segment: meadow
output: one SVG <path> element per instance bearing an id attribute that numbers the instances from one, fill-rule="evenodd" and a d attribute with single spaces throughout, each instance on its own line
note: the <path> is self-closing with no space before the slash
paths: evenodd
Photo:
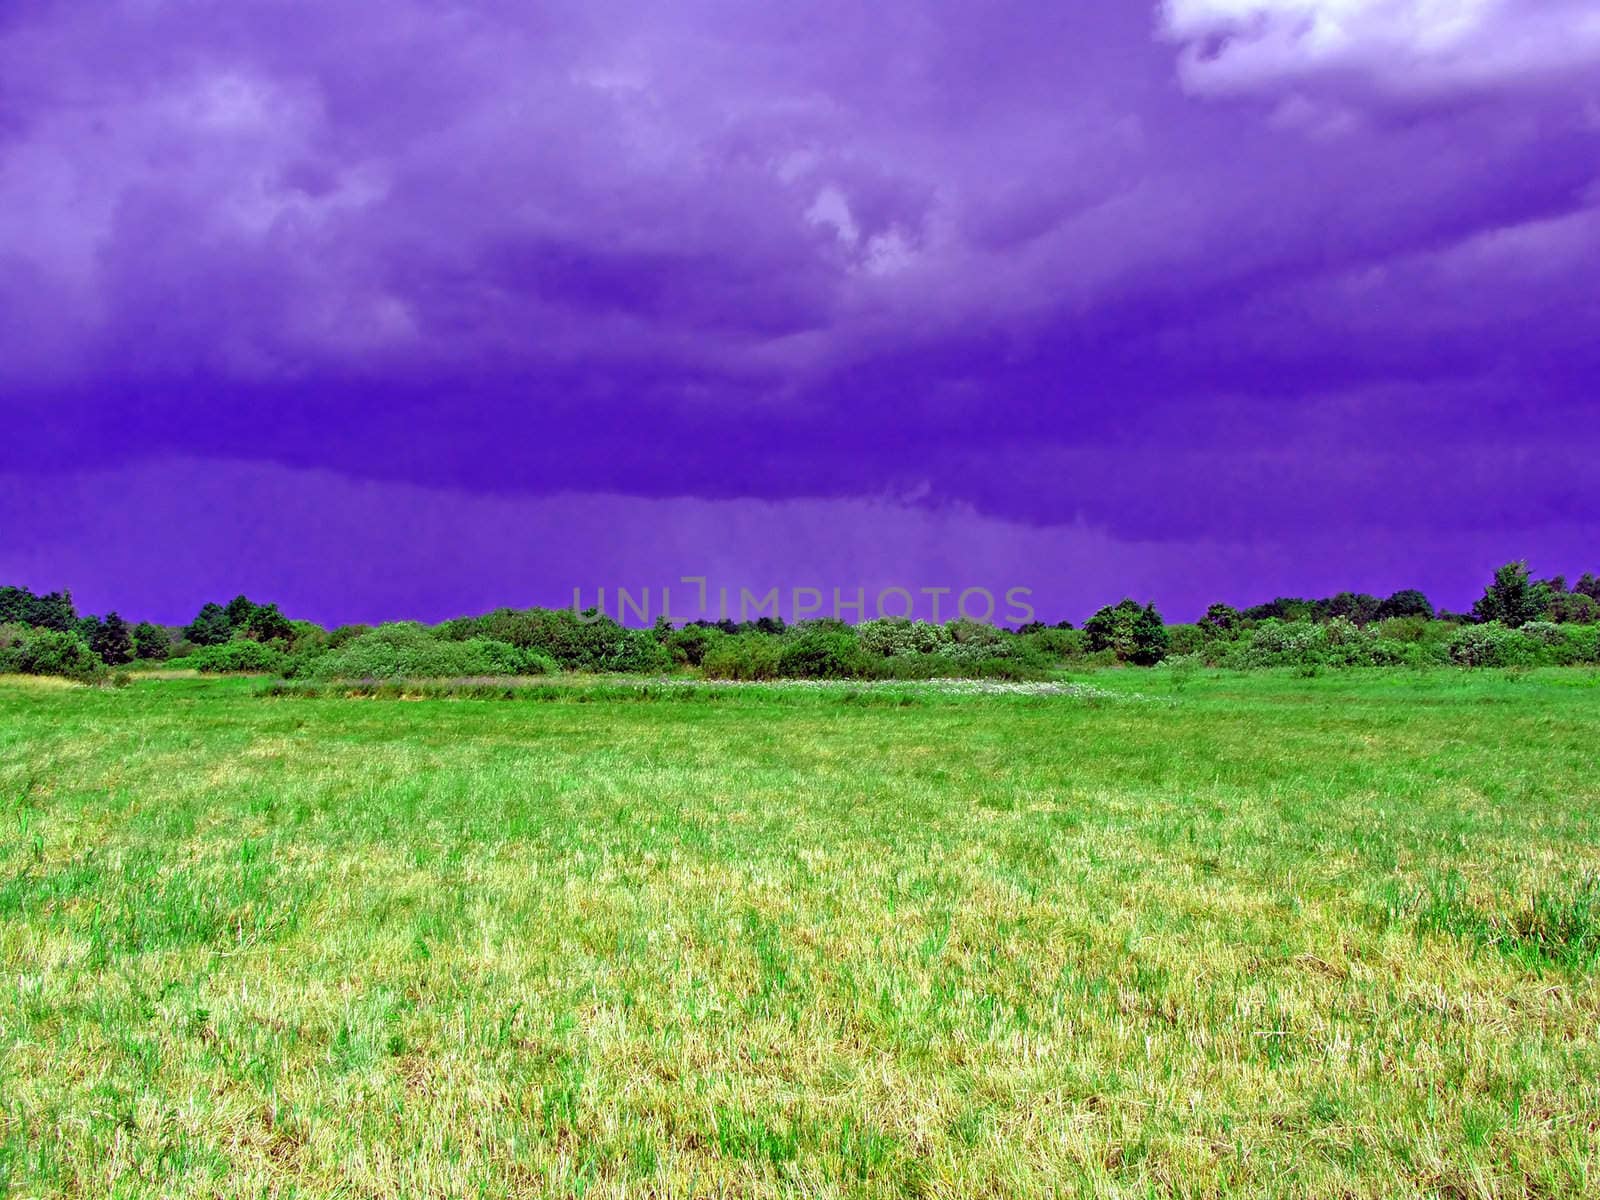
<path id="1" fill-rule="evenodd" d="M 1372 670 L 1323 673 L 1111 670 L 1075 675 L 1076 687 L 532 681 L 509 691 L 332 693 L 243 678 L 139 678 L 121 690 L 36 679 L 0 680 L 0 1185 L 18 1196 L 1579 1196 L 1600 1193 L 1600 672 Z"/>

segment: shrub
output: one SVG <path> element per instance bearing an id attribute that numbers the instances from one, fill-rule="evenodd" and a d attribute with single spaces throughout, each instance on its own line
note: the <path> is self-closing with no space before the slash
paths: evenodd
<path id="1" fill-rule="evenodd" d="M 794 678 L 843 679 L 864 677 L 871 674 L 871 662 L 861 649 L 854 633 L 850 630 L 819 627 L 807 627 L 797 634 L 787 637 L 781 644 L 778 668 L 781 675 Z"/>
<path id="2" fill-rule="evenodd" d="M 666 636 L 665 644 L 675 663 L 697 667 L 702 665 L 707 652 L 725 635 L 714 627 L 703 625 L 687 625 L 682 628 L 670 631 Z"/>
<path id="3" fill-rule="evenodd" d="M 1541 657 L 1542 645 L 1536 639 L 1523 634 L 1521 630 L 1511 629 L 1494 620 L 1480 625 L 1461 627 L 1448 642 L 1448 652 L 1451 662 L 1468 667 L 1497 667 L 1535 665 Z"/>
<path id="4" fill-rule="evenodd" d="M 274 647 L 252 640 L 242 638 L 221 644 L 198 647 L 189 655 L 169 660 L 169 665 L 175 668 L 192 669 L 207 673 L 282 673 L 288 663 L 288 656 Z"/>
<path id="5" fill-rule="evenodd" d="M 0 642 L 0 673 L 11 673 L 62 677 L 86 683 L 99 682 L 105 679 L 108 668 L 77 633 L 41 628 L 18 627 L 13 625 L 4 627 L 7 632 Z"/>
<path id="6" fill-rule="evenodd" d="M 1584 593 L 1574 591 L 1551 594 L 1544 616 L 1551 621 L 1566 624 L 1592 624 L 1600 622 L 1600 603 Z"/>
<path id="7" fill-rule="evenodd" d="M 1083 654 L 1085 647 L 1085 636 L 1081 631 L 1058 627 L 1042 627 L 1031 633 L 1019 636 L 1018 641 L 1030 648 L 1030 657 L 1047 662 L 1057 662 Z"/>
<path id="8" fill-rule="evenodd" d="M 1343 618 L 1357 625 L 1366 625 L 1385 615 L 1382 601 L 1371 595 L 1363 593 L 1342 592 L 1320 603 L 1322 614 L 1335 619 Z"/>
<path id="9" fill-rule="evenodd" d="M 1085 625 L 1086 645 L 1091 652 L 1109 650 L 1115 654 L 1117 661 L 1145 666 L 1153 665 L 1165 657 L 1168 647 L 1168 635 L 1159 613 L 1152 605 L 1141 606 L 1131 599 L 1124 599 L 1116 605 L 1102 608 Z"/>
<path id="10" fill-rule="evenodd" d="M 1523 636 L 1547 648 L 1554 648 L 1565 644 L 1564 630 L 1557 624 L 1549 621 L 1537 620 L 1525 623 L 1520 630 Z"/>
<path id="11" fill-rule="evenodd" d="M 171 640 L 166 630 L 162 627 L 149 622 L 141 622 L 132 629 L 133 652 L 136 659 L 147 661 L 162 661 L 169 657 L 171 650 Z"/>
<path id="12" fill-rule="evenodd" d="M 581 617 L 570 609 L 517 609 L 503 608 L 478 617 L 459 618 L 442 624 L 434 631 L 440 639 L 454 641 L 481 638 L 502 641 L 526 651 L 536 651 L 555 661 L 564 669 L 588 671 L 634 670 L 625 663 L 644 664 L 637 669 L 660 669 L 671 662 L 670 655 L 662 656 L 646 650 L 634 635 L 639 632 L 659 647 L 649 631 L 631 631 L 606 616 L 591 613 Z"/>
<path id="13" fill-rule="evenodd" d="M 1417 644 L 1442 641 L 1453 631 L 1452 627 L 1421 616 L 1400 616 L 1381 621 L 1374 628 L 1379 638 L 1394 642 Z"/>
<path id="14" fill-rule="evenodd" d="M 1210 638 L 1199 624 L 1175 624 L 1167 626 L 1169 656 L 1191 656 L 1203 653 Z"/>
<path id="15" fill-rule="evenodd" d="M 623 630 L 623 636 L 615 641 L 610 654 L 604 661 L 603 669 L 614 671 L 634 673 L 657 673 L 670 670 L 674 664 L 671 652 L 657 640 L 650 630 Z"/>
<path id="16" fill-rule="evenodd" d="M 75 629 L 78 619 L 69 591 L 37 595 L 26 587 L 0 586 L 0 624 L 10 623 L 52 629 L 62 633 Z"/>
<path id="17" fill-rule="evenodd" d="M 1221 658 L 1222 665 L 1234 669 L 1249 669 L 1279 666 L 1302 666 L 1320 665 L 1325 661 L 1328 641 L 1325 627 L 1313 621 L 1305 619 L 1289 621 L 1269 618 L 1262 621 L 1239 643 L 1230 648 Z"/>
<path id="18" fill-rule="evenodd" d="M 944 651 L 953 643 L 950 627 L 899 617 L 886 617 L 863 622 L 856 627 L 856 635 L 861 651 L 869 656 L 888 657 L 932 654 Z"/>
<path id="19" fill-rule="evenodd" d="M 732 680 L 770 680 L 778 677 L 781 653 L 779 639 L 759 634 L 741 634 L 723 637 L 708 648 L 702 663 L 702 673 L 706 678 Z"/>
<path id="20" fill-rule="evenodd" d="M 1565 644 L 1557 649 L 1558 661 L 1563 664 L 1586 664 L 1600 662 L 1600 625 L 1564 625 L 1562 629 Z"/>
<path id="21" fill-rule="evenodd" d="M 1239 628 L 1243 620 L 1242 614 L 1233 607 L 1223 603 L 1215 603 L 1210 605 L 1198 623 L 1203 633 L 1210 638 L 1227 638 L 1232 636 Z"/>
<path id="22" fill-rule="evenodd" d="M 476 637 L 458 641 L 447 640 L 414 623 L 385 624 L 295 667 L 295 674 L 320 679 L 450 678 L 489 675 L 544 674 L 555 666 L 548 656 L 492 639 Z"/>

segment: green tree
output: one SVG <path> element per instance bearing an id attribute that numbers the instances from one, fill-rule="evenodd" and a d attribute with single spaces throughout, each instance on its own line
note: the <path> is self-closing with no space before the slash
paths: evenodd
<path id="1" fill-rule="evenodd" d="M 1527 562 L 1519 560 L 1505 564 L 1496 571 L 1484 594 L 1473 606 L 1473 616 L 1480 623 L 1496 621 L 1509 628 L 1519 628 L 1526 623 L 1541 618 L 1548 603 L 1547 586 L 1531 582 Z"/>
<path id="2" fill-rule="evenodd" d="M 107 664 L 113 666 L 124 665 L 134 658 L 134 646 L 130 626 L 113 610 L 98 625 L 91 635 L 89 641 L 91 650 Z"/>
<path id="3" fill-rule="evenodd" d="M 38 595 L 26 587 L 0 586 L 0 624 L 15 623 L 62 632 L 75 631 L 78 627 L 78 618 L 69 592 L 64 591 Z"/>
<path id="4" fill-rule="evenodd" d="M 1159 613 L 1152 604 L 1141 606 L 1131 599 L 1124 599 L 1116 605 L 1100 609 L 1083 627 L 1089 651 L 1113 650 L 1118 661 L 1147 666 L 1160 662 L 1166 655 L 1169 643 L 1167 631 Z"/>
<path id="5" fill-rule="evenodd" d="M 170 654 L 170 640 L 165 629 L 150 622 L 141 622 L 133 627 L 132 636 L 134 656 L 139 660 L 164 661 Z"/>
<path id="6" fill-rule="evenodd" d="M 1359 625 L 1368 624 L 1378 619 L 1382 608 L 1382 602 L 1372 595 L 1362 593 L 1342 592 L 1321 603 L 1322 615 L 1324 619 L 1343 617 Z"/>
<path id="7" fill-rule="evenodd" d="M 1402 589 L 1394 593 L 1381 603 L 1379 615 L 1380 619 L 1389 619 L 1401 617 L 1419 616 L 1430 619 L 1434 616 L 1434 608 L 1424 593 L 1416 589 Z"/>
<path id="8" fill-rule="evenodd" d="M 231 640 L 234 628 L 225 609 L 214 602 L 207 602 L 202 607 L 194 620 L 182 630 L 184 638 L 196 645 L 218 645 Z"/>
<path id="9" fill-rule="evenodd" d="M 1207 637 L 1227 637 L 1237 630 L 1242 619 L 1240 612 L 1231 606 L 1224 603 L 1215 603 L 1210 605 L 1198 624 Z"/>
<path id="10" fill-rule="evenodd" d="M 232 631 L 238 631 L 247 627 L 258 606 L 241 593 L 228 602 L 224 609 L 225 616 Z"/>
<path id="11" fill-rule="evenodd" d="M 253 640 L 262 642 L 279 641 L 287 644 L 295 638 L 295 630 L 293 624 L 280 610 L 276 602 L 263 605 L 253 605 L 243 624 L 234 626 L 235 637 L 241 634 Z"/>

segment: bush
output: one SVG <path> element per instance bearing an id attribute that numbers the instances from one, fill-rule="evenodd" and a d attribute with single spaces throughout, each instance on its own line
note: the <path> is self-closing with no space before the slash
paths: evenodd
<path id="1" fill-rule="evenodd" d="M 196 670 L 206 673 L 282 673 L 289 662 L 288 656 L 275 648 L 256 641 L 243 638 L 219 644 L 202 646 L 185 656 L 168 660 L 169 667 Z"/>
<path id="2" fill-rule="evenodd" d="M 723 637 L 712 645 L 705 654 L 701 668 L 703 676 L 710 679 L 737 680 L 768 680 L 778 678 L 781 654 L 779 639 L 761 634 L 750 633 Z"/>
<path id="3" fill-rule="evenodd" d="M 1600 621 L 1600 603 L 1584 593 L 1576 592 L 1562 592 L 1551 595 L 1544 614 L 1548 620 L 1564 624 L 1594 624 Z"/>
<path id="4" fill-rule="evenodd" d="M 141 622 L 132 629 L 133 650 L 135 658 L 145 661 L 163 661 L 168 658 L 172 651 L 171 638 L 164 628 L 149 622 Z"/>
<path id="5" fill-rule="evenodd" d="M 623 636 L 615 641 L 609 657 L 604 660 L 604 670 L 633 673 L 658 673 L 672 670 L 673 665 L 673 655 L 654 635 L 650 630 L 623 630 Z"/>
<path id="6" fill-rule="evenodd" d="M 1019 636 L 1018 641 L 1028 648 L 1030 657 L 1047 662 L 1057 662 L 1081 655 L 1085 649 L 1085 636 L 1081 631 L 1057 627 L 1046 627 Z"/>
<path id="7" fill-rule="evenodd" d="M 1498 667 L 1536 665 L 1542 658 L 1543 644 L 1519 630 L 1508 628 L 1496 620 L 1479 625 L 1460 628 L 1447 644 L 1451 662 L 1468 667 Z"/>
<path id="8" fill-rule="evenodd" d="M 793 678 L 844 679 L 865 677 L 871 674 L 871 662 L 863 652 L 854 633 L 846 629 L 808 627 L 784 640 L 781 646 L 778 667 L 780 675 Z"/>
<path id="9" fill-rule="evenodd" d="M 1454 631 L 1454 627 L 1422 616 L 1402 616 L 1383 620 L 1375 626 L 1375 631 L 1380 639 L 1396 642 L 1418 644 L 1429 642 L 1442 642 Z"/>
<path id="10" fill-rule="evenodd" d="M 198 646 L 207 646 L 223 644 L 230 640 L 233 634 L 233 627 L 224 607 L 214 602 L 206 602 L 194 620 L 182 630 L 183 639 Z"/>
<path id="11" fill-rule="evenodd" d="M 1221 658 L 1222 665 L 1234 669 L 1251 669 L 1267 667 L 1321 665 L 1325 659 L 1327 636 L 1324 626 L 1310 620 L 1285 621 L 1274 618 L 1263 619 L 1241 642 L 1232 646 Z"/>
<path id="12" fill-rule="evenodd" d="M 1198 624 L 1175 624 L 1167 626 L 1168 640 L 1168 656 L 1188 657 L 1203 654 L 1208 644 L 1215 637 L 1214 633 L 1208 636 L 1207 630 Z"/>
<path id="13" fill-rule="evenodd" d="M 476 637 L 458 641 L 446 640 L 415 623 L 386 624 L 350 640 L 338 648 L 295 665 L 295 675 L 321 679 L 451 678 L 490 675 L 544 674 L 556 667 L 548 655 L 514 646 L 506 642 Z"/>
<path id="14" fill-rule="evenodd" d="M 883 657 L 935 654 L 948 649 L 953 641 L 951 630 L 948 626 L 912 620 L 902 617 L 886 617 L 863 622 L 856 627 L 857 642 L 862 652 L 868 656 Z"/>
<path id="15" fill-rule="evenodd" d="M 441 639 L 459 641 L 480 637 L 505 642 L 521 650 L 539 652 L 565 669 L 584 671 L 659 670 L 670 666 L 672 656 L 659 654 L 645 648 L 638 638 L 640 634 L 659 649 L 660 644 L 649 631 L 631 631 L 604 615 L 588 614 L 583 617 L 569 609 L 502 609 L 477 617 L 460 618 L 441 624 L 435 631 Z"/>
<path id="16" fill-rule="evenodd" d="M 682 628 L 673 630 L 666 635 L 665 645 L 674 662 L 678 664 L 698 667 L 702 665 L 708 651 L 725 635 L 715 627 L 703 625 L 687 625 Z"/>
<path id="17" fill-rule="evenodd" d="M 1579 664 L 1590 664 L 1600 662 L 1600 625 L 1566 625 L 1561 627 L 1565 641 L 1557 650 L 1557 661 L 1564 665 Z"/>
<path id="18" fill-rule="evenodd" d="M 1091 652 L 1111 650 L 1119 662 L 1150 666 L 1164 659 L 1168 648 L 1168 635 L 1159 612 L 1151 605 L 1141 606 L 1131 599 L 1124 599 L 1116 605 L 1102 608 L 1085 625 L 1086 646 Z"/>
<path id="19" fill-rule="evenodd" d="M 1224 603 L 1214 603 L 1208 607 L 1198 624 L 1203 634 L 1209 639 L 1225 639 L 1234 635 L 1240 629 L 1244 617 L 1238 610 Z"/>
<path id="20" fill-rule="evenodd" d="M 102 682 L 107 676 L 107 667 L 80 635 L 72 632 L 9 625 L 2 627 L 4 634 L 0 638 L 0 673 L 10 673 L 61 677 L 87 683 Z"/>

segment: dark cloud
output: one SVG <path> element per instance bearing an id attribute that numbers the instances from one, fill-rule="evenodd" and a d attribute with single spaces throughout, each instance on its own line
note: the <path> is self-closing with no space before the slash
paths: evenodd
<path id="1" fill-rule="evenodd" d="M 1600 38 L 1588 5 L 1344 0 L 1175 0 L 1162 6 L 870 5 L 394 3 L 382 12 L 346 1 L 34 3 L 0 16 L 0 419 L 24 434 L 0 443 L 0 471 L 49 475 L 182 456 L 246 461 L 495 496 L 585 492 L 771 501 L 911 494 L 1025 525 L 1081 521 L 1123 540 L 1214 539 L 1246 543 L 1383 530 L 1440 544 L 1594 514 L 1596 270 L 1600 257 Z"/>

